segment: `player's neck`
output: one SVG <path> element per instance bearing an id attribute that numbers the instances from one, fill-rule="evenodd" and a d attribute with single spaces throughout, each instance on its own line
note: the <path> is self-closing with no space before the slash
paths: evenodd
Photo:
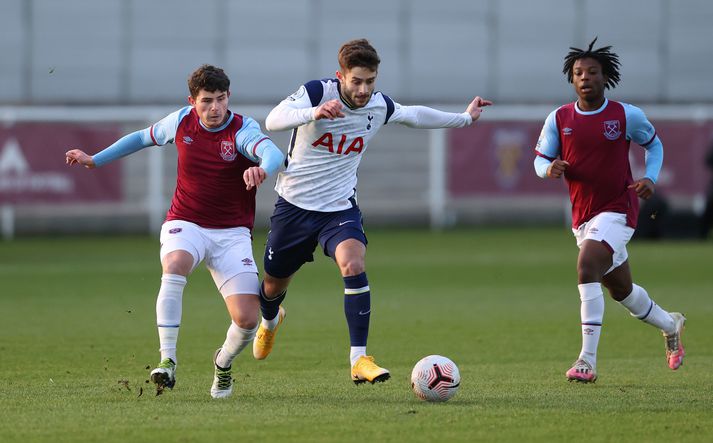
<path id="1" fill-rule="evenodd" d="M 586 100 L 581 97 L 578 98 L 577 104 L 578 108 L 582 111 L 588 112 L 593 111 L 600 109 L 605 102 L 606 98 L 602 96 L 596 99 L 590 100 Z"/>
<path id="2" fill-rule="evenodd" d="M 339 93 L 341 101 L 345 104 L 348 108 L 353 110 L 357 108 L 357 106 L 349 100 L 349 98 L 344 95 L 340 89 Z"/>
<path id="3" fill-rule="evenodd" d="M 200 122 L 203 127 L 209 130 L 214 130 L 218 128 L 221 128 L 227 122 L 231 115 L 230 111 L 226 111 L 226 112 L 223 119 L 222 119 L 221 123 L 211 126 L 201 119 Z"/>

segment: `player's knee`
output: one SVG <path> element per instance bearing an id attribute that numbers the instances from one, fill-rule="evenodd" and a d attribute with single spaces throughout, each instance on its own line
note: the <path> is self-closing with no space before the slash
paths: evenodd
<path id="1" fill-rule="evenodd" d="M 270 299 L 276 298 L 278 296 L 287 289 L 289 282 L 289 278 L 284 279 L 280 279 L 270 276 L 266 274 L 263 281 L 263 291 L 265 298 Z"/>
<path id="2" fill-rule="evenodd" d="M 189 254 L 182 251 L 174 251 L 165 256 L 162 261 L 162 269 L 164 274 L 173 274 L 187 276 L 191 272 L 194 262 L 193 257 Z"/>
<path id="3" fill-rule="evenodd" d="M 601 281 L 602 275 L 601 265 L 594 260 L 588 259 L 580 259 L 577 264 L 577 270 L 578 274 L 579 282 L 582 283 L 596 282 Z"/>
<path id="4" fill-rule="evenodd" d="M 241 313 L 236 315 L 232 316 L 232 320 L 239 328 L 250 330 L 254 329 L 257 325 L 258 320 L 256 315 L 246 315 L 246 313 Z"/>
<path id="5" fill-rule="evenodd" d="M 363 260 L 357 259 L 353 259 L 340 264 L 340 270 L 343 277 L 353 276 L 358 275 L 365 272 L 365 265 Z"/>

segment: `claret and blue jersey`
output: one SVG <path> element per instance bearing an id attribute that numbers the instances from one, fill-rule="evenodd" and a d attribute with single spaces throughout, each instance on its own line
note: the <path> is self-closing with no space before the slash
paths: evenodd
<path id="1" fill-rule="evenodd" d="M 261 130 L 259 124 L 252 119 L 230 112 L 225 123 L 217 128 L 206 128 L 192 106 L 187 106 L 172 113 L 150 127 L 126 136 L 113 145 L 94 156 L 94 163 L 98 166 L 149 146 L 174 143 L 178 152 L 177 179 L 176 188 L 166 220 L 182 220 L 194 223 L 205 228 L 219 229 L 239 226 L 253 228 L 255 205 L 255 188 L 247 191 L 243 178 L 243 171 L 258 164 L 270 174 L 278 169 L 283 157 L 279 150 Z"/>
<path id="2" fill-rule="evenodd" d="M 656 183 L 663 159 L 663 148 L 654 128 L 640 109 L 634 105 L 606 100 L 598 110 L 586 112 L 579 109 L 575 102 L 565 105 L 552 112 L 547 118 L 537 143 L 535 165 L 538 175 L 545 177 L 550 162 L 558 157 L 570 164 L 564 175 L 569 187 L 573 219 L 573 227 L 577 227 L 601 212 L 615 212 L 627 214 L 627 225 L 635 227 L 638 214 L 638 199 L 634 190 L 629 188 L 633 181 L 629 160 L 629 145 L 632 140 L 646 149 L 646 177 Z"/>

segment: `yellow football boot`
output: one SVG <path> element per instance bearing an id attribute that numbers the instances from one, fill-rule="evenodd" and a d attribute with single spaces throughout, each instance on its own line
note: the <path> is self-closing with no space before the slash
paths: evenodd
<path id="1" fill-rule="evenodd" d="M 390 378 L 390 373 L 387 369 L 377 366 L 374 362 L 374 358 L 371 356 L 361 356 L 352 367 L 351 372 L 352 381 L 356 384 L 360 384 L 368 381 L 373 384 L 377 382 L 384 382 Z"/>
<path id="2" fill-rule="evenodd" d="M 274 344 L 275 336 L 286 315 L 285 309 L 280 305 L 278 313 L 278 323 L 274 330 L 271 331 L 265 327 L 261 323 L 256 334 L 253 344 L 253 354 L 255 359 L 262 360 L 268 357 L 272 350 Z"/>

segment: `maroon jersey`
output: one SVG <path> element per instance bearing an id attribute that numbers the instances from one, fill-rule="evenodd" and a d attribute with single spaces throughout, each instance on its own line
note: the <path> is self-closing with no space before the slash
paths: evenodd
<path id="1" fill-rule="evenodd" d="M 176 189 L 165 221 L 182 220 L 191 222 L 205 228 L 218 229 L 222 228 L 245 227 L 252 229 L 254 222 L 256 188 L 248 191 L 243 180 L 243 173 L 247 168 L 258 165 L 242 154 L 249 148 L 248 155 L 254 152 L 255 142 L 248 147 L 240 140 L 236 140 L 236 136 L 245 124 L 243 116 L 232 114 L 228 122 L 222 127 L 216 130 L 208 130 L 201 125 L 199 117 L 193 108 L 187 107 L 171 115 L 151 127 L 151 137 L 158 146 L 173 139 L 178 151 L 177 178 Z"/>
<path id="2" fill-rule="evenodd" d="M 626 213 L 628 226 L 635 228 L 638 215 L 639 205 L 637 196 L 634 190 L 627 187 L 633 183 L 629 159 L 629 150 L 630 142 L 627 138 L 627 121 L 623 104 L 609 100 L 607 105 L 601 112 L 584 114 L 576 112 L 574 103 L 560 107 L 556 112 L 556 122 L 559 133 L 562 160 L 567 161 L 570 165 L 566 170 L 564 176 L 568 184 L 572 207 L 573 227 L 577 227 L 603 212 Z"/>

